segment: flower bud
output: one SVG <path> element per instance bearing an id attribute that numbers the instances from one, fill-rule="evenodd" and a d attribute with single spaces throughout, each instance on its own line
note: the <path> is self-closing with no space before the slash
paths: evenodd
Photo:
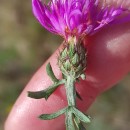
<path id="1" fill-rule="evenodd" d="M 71 75 L 72 76 L 76 79 L 80 77 L 82 77 L 84 79 L 83 75 L 82 75 L 84 71 L 86 68 L 86 51 L 83 45 L 83 44 L 78 41 L 75 40 L 75 37 L 71 37 L 68 41 L 68 43 L 65 43 L 65 46 L 63 50 L 62 51 L 61 53 L 60 51 L 60 55 L 58 59 L 58 64 L 62 72 L 65 76 Z"/>

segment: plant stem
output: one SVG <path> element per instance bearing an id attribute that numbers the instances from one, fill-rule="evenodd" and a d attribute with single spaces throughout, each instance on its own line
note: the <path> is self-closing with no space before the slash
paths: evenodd
<path id="1" fill-rule="evenodd" d="M 68 102 L 68 106 L 76 107 L 76 91 L 74 85 L 75 79 L 71 76 L 67 76 L 67 81 L 65 85 L 67 98 Z"/>

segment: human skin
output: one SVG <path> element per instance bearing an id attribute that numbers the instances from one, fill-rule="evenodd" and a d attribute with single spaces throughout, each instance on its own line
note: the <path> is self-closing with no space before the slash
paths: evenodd
<path id="1" fill-rule="evenodd" d="M 130 70 L 130 25 L 128 22 L 127 24 L 117 25 L 108 26 L 93 36 L 85 39 L 85 46 L 87 50 L 87 59 L 86 80 L 80 82 L 76 84 L 76 88 L 80 94 L 84 101 L 77 100 L 77 105 L 80 110 L 85 111 L 89 108 L 91 104 L 95 101 L 96 97 L 106 90 L 110 89 L 113 85 L 120 81 Z M 43 99 L 38 99 L 38 100 L 27 97 L 27 91 L 34 91 L 43 90 L 53 83 L 48 76 L 46 72 L 46 65 L 49 61 L 51 63 L 53 70 L 57 78 L 61 79 L 61 73 L 57 65 L 57 59 L 58 51 L 62 49 L 62 45 L 46 62 L 34 75 L 21 94 L 14 105 L 6 121 L 5 126 L 5 130 L 52 130 L 50 129 L 57 130 L 65 130 L 64 120 L 64 116 L 59 117 L 53 120 L 48 121 L 44 121 L 37 118 L 40 114 L 47 113 L 53 113 L 66 106 L 67 104 L 64 86 L 59 87 L 50 97 L 47 101 Z"/>

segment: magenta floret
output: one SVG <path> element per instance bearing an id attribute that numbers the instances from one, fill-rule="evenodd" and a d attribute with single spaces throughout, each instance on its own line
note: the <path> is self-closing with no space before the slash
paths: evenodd
<path id="1" fill-rule="evenodd" d="M 111 23 L 119 23 L 126 22 L 130 21 L 130 13 L 128 9 L 124 9 L 121 4 L 119 7 L 118 7 L 107 5 L 109 6 L 99 6 L 99 4 L 100 4 L 98 0 L 50 0 L 47 4 L 45 1 L 43 2 L 40 0 L 32 0 L 33 11 L 35 16 L 43 27 L 47 29 L 47 30 L 51 32 L 62 36 L 66 39 L 70 36 L 75 36 L 78 38 L 82 37 L 86 35 L 91 35 L 93 34 L 105 26 Z"/>

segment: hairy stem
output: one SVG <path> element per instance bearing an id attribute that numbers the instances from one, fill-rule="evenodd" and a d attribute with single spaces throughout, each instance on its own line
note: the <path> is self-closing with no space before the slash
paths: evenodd
<path id="1" fill-rule="evenodd" d="M 68 106 L 71 106 L 76 107 L 76 91 L 74 85 L 75 80 L 72 76 L 68 76 L 67 79 L 67 81 L 65 85 L 67 98 L 68 102 Z"/>

